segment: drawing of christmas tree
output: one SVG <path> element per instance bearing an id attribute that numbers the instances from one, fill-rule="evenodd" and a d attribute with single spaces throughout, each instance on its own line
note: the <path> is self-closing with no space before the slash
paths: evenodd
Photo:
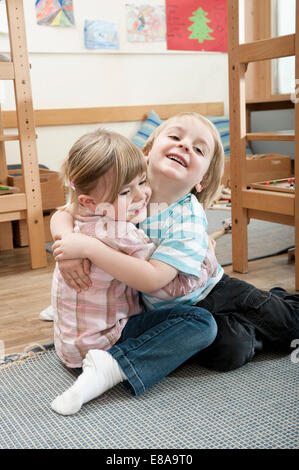
<path id="1" fill-rule="evenodd" d="M 191 14 L 194 15 L 188 18 L 194 24 L 187 29 L 193 33 L 189 37 L 189 39 L 198 39 L 198 43 L 202 43 L 206 40 L 212 40 L 216 39 L 208 34 L 214 31 L 206 24 L 212 21 L 207 18 L 208 13 L 206 12 L 200 7 Z"/>

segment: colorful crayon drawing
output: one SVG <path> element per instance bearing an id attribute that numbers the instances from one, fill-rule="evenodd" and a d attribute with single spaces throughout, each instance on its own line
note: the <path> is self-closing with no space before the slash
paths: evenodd
<path id="1" fill-rule="evenodd" d="M 163 6 L 136 5 L 132 4 L 126 4 L 127 14 L 127 26 L 128 42 L 145 42 L 164 41 L 166 37 L 165 7 Z"/>
<path id="2" fill-rule="evenodd" d="M 84 44 L 87 49 L 119 49 L 117 27 L 116 23 L 102 20 L 86 20 L 84 27 Z"/>
<path id="3" fill-rule="evenodd" d="M 167 43 L 167 49 L 172 50 L 216 51 L 223 52 L 227 52 L 228 48 L 227 39 L 227 0 L 166 0 Z"/>
<path id="4" fill-rule="evenodd" d="M 61 26 L 68 27 L 74 25 L 73 0 L 36 0 L 35 4 L 36 10 L 36 15 L 38 25 Z"/>

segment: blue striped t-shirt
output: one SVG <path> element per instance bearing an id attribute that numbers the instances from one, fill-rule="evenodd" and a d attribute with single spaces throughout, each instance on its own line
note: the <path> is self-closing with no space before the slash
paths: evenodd
<path id="1" fill-rule="evenodd" d="M 190 193 L 160 212 L 147 218 L 139 226 L 155 244 L 156 248 L 151 258 L 164 262 L 176 268 L 179 272 L 199 278 L 205 279 L 204 284 L 199 282 L 199 286 L 192 292 L 182 297 L 166 301 L 151 295 L 143 293 L 142 296 L 146 306 L 150 308 L 166 307 L 179 302 L 190 304 L 194 304 L 205 297 L 222 277 L 224 271 L 217 261 L 215 256 L 210 253 L 209 258 L 209 262 L 213 256 L 212 264 L 216 267 L 211 272 L 207 279 L 207 261 L 208 245 L 207 222 L 206 215 L 202 206 L 193 194 Z"/>

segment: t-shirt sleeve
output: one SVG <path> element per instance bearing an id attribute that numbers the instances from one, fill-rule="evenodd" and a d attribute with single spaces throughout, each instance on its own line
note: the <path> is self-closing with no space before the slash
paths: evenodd
<path id="1" fill-rule="evenodd" d="M 207 222 L 205 212 L 200 204 L 196 205 L 190 204 L 183 208 L 179 207 L 177 211 L 173 212 L 165 222 L 163 226 L 161 241 L 153 254 L 151 258 L 164 262 L 174 267 L 183 273 L 190 274 L 194 276 L 200 277 L 203 263 L 206 256 L 208 247 Z"/>

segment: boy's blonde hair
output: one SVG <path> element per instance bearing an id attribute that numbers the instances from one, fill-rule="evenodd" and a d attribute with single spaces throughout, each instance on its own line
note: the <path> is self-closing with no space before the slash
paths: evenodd
<path id="1" fill-rule="evenodd" d="M 77 198 L 81 194 L 85 194 L 89 195 L 96 187 L 99 179 L 105 176 L 110 169 L 114 169 L 113 182 L 109 196 L 110 200 L 104 202 L 113 202 L 123 187 L 129 183 L 136 177 L 146 171 L 146 161 L 142 152 L 135 144 L 125 137 L 117 133 L 101 129 L 88 133 L 79 138 L 70 149 L 68 156 L 64 162 L 61 169 L 62 177 L 65 183 L 69 188 L 70 199 L 67 205 L 78 202 Z M 104 179 L 102 184 L 105 185 Z"/>
<path id="2" fill-rule="evenodd" d="M 192 117 L 201 121 L 207 125 L 211 131 L 214 141 L 214 153 L 212 157 L 210 165 L 203 179 L 203 190 L 199 193 L 193 188 L 192 192 L 203 206 L 205 210 L 218 195 L 224 168 L 224 154 L 222 142 L 218 131 L 212 122 L 200 114 L 193 112 L 183 112 L 175 115 L 165 121 L 158 127 L 155 130 L 148 139 L 143 148 L 144 155 L 147 155 L 152 148 L 155 140 L 163 130 L 172 120 L 184 117 Z"/>

